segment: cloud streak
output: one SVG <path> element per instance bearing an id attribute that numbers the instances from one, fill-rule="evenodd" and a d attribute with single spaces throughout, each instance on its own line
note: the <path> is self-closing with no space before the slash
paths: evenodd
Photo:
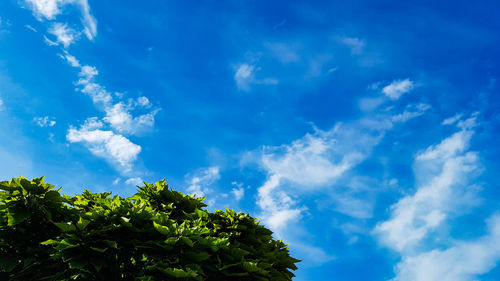
<path id="1" fill-rule="evenodd" d="M 473 179 L 480 173 L 481 169 L 478 153 L 467 151 L 476 125 L 476 117 L 474 116 L 466 120 L 458 122 L 459 131 L 441 141 L 439 144 L 433 145 L 416 155 L 414 167 L 415 175 L 418 187 L 414 194 L 405 197 L 401 199 L 391 207 L 391 217 L 387 220 L 378 224 L 374 231 L 381 243 L 401 254 L 402 260 L 395 268 L 396 276 L 393 280 L 403 281 L 474 280 L 475 275 L 484 273 L 493 268 L 500 256 L 500 216 L 493 216 L 489 221 L 490 229 L 488 234 L 474 241 L 455 241 L 444 248 L 437 243 L 439 236 L 446 241 L 453 241 L 450 237 L 443 237 L 442 228 L 447 225 L 447 221 L 464 213 L 479 202 L 477 195 L 478 186 L 472 183 Z"/>
<path id="2" fill-rule="evenodd" d="M 220 170 L 218 166 L 211 166 L 211 167 L 200 169 L 193 174 L 188 176 L 189 180 L 188 181 L 189 185 L 187 189 L 188 192 L 199 197 L 202 197 L 209 193 L 213 192 L 209 187 L 218 180 L 220 179 Z"/>
<path id="3" fill-rule="evenodd" d="M 270 85 L 274 85 L 278 84 L 278 80 L 273 78 L 259 79 L 255 78 L 255 73 L 260 69 L 253 65 L 247 63 L 243 63 L 238 66 L 235 71 L 234 79 L 239 90 L 246 91 L 250 91 L 250 86 L 253 84 Z"/>
<path id="4" fill-rule="evenodd" d="M 56 123 L 55 118 L 51 118 L 47 116 L 43 116 L 45 117 L 35 117 L 33 120 L 38 126 L 43 127 L 53 127 Z"/>
<path id="5" fill-rule="evenodd" d="M 48 32 L 56 37 L 56 42 L 61 44 L 66 48 L 67 48 L 74 42 L 79 38 L 79 33 L 74 30 L 66 25 L 68 24 L 58 23 L 54 23 L 48 31 Z"/>
<path id="6" fill-rule="evenodd" d="M 468 281 L 477 280 L 476 276 L 488 272 L 495 267 L 497 262 L 500 258 L 500 215 L 495 215 L 488 219 L 488 233 L 480 238 L 470 241 L 459 241 L 454 243 L 451 247 L 444 249 L 436 249 L 413 256 L 406 256 L 396 267 L 397 276 L 392 280 L 397 281 Z"/>
<path id="7" fill-rule="evenodd" d="M 97 20 L 92 16 L 88 2 L 88 0 L 25 0 L 24 2 L 28 8 L 32 11 L 34 16 L 40 21 L 45 20 L 51 21 L 56 19 L 62 12 L 65 6 L 70 5 L 77 7 L 80 12 L 83 26 L 83 32 L 89 40 L 93 40 L 97 34 Z M 67 27 L 63 30 L 56 31 L 58 27 L 56 22 L 52 27 L 53 31 L 48 31 L 51 33 L 62 39 L 62 42 L 65 48 L 70 45 L 69 40 L 67 36 L 69 31 Z M 71 33 L 78 34 L 73 29 Z M 61 34 L 66 34 L 66 36 L 62 36 Z"/>
<path id="8" fill-rule="evenodd" d="M 294 141 L 290 144 L 274 147 L 263 147 L 256 157 L 259 165 L 267 174 L 267 180 L 258 190 L 258 199 L 257 204 L 262 211 L 261 218 L 276 231 L 282 231 L 292 219 L 296 221 L 307 208 L 294 199 L 302 194 L 313 191 L 334 192 L 331 188 L 345 173 L 363 161 L 370 154 L 373 147 L 379 143 L 386 130 L 392 128 L 392 123 L 385 119 L 362 119 L 352 123 L 338 124 L 328 131 L 317 130 L 312 134 L 307 134 L 303 137 Z M 366 217 L 365 208 L 359 212 L 349 212 L 355 216 Z M 346 194 L 343 199 L 353 201 Z"/>
<path id="9" fill-rule="evenodd" d="M 92 117 L 87 119 L 83 125 L 78 129 L 71 126 L 68 130 L 66 138 L 70 143 L 83 143 L 93 155 L 102 158 L 115 165 L 117 165 L 122 172 L 129 172 L 131 169 L 133 164 L 141 150 L 140 146 L 133 143 L 122 135 L 113 132 L 109 130 L 104 130 L 102 129 L 104 125 L 97 117 Z"/>
<path id="10" fill-rule="evenodd" d="M 403 95 L 411 91 L 415 86 L 414 82 L 409 79 L 406 79 L 402 80 L 395 80 L 388 85 L 382 88 L 382 93 L 388 97 L 393 100 L 397 100 L 398 99 Z"/>

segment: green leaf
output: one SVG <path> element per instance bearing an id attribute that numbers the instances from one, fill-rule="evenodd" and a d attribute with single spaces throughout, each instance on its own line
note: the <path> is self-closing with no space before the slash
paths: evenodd
<path id="1" fill-rule="evenodd" d="M 166 244 L 170 245 L 174 245 L 179 241 L 179 237 L 170 237 L 164 241 Z"/>
<path id="2" fill-rule="evenodd" d="M 190 247 L 194 247 L 192 246 L 194 245 L 192 240 L 187 237 L 180 237 L 179 240 L 182 241 L 182 242 Z"/>
<path id="3" fill-rule="evenodd" d="M 20 260 L 10 257 L 0 257 L 0 267 L 6 272 L 10 272 L 18 265 L 19 261 Z"/>
<path id="4" fill-rule="evenodd" d="M 57 244 L 60 242 L 52 239 L 47 239 L 49 240 L 44 241 L 39 244 L 44 245 L 50 245 Z"/>
<path id="5" fill-rule="evenodd" d="M 81 217 L 80 217 L 78 222 L 77 223 L 77 228 L 80 230 L 84 230 L 90 222 L 89 220 L 84 219 Z"/>
<path id="6" fill-rule="evenodd" d="M 117 243 L 116 241 L 104 240 L 102 241 L 112 248 L 117 249 L 118 249 Z"/>
<path id="7" fill-rule="evenodd" d="M 170 232 L 169 228 L 166 226 L 161 225 L 153 221 L 154 228 L 159 232 L 164 235 L 168 235 Z"/>
<path id="8" fill-rule="evenodd" d="M 68 264 L 71 269 L 81 269 L 85 267 L 88 263 L 87 261 L 76 259 L 69 261 Z"/>
<path id="9" fill-rule="evenodd" d="M 199 218 L 208 218 L 208 213 L 205 211 L 197 209 L 198 210 L 195 210 L 196 213 Z"/>
<path id="10" fill-rule="evenodd" d="M 192 260 L 196 262 L 200 262 L 209 259 L 211 255 L 209 253 L 202 251 L 204 252 L 187 252 L 185 253 L 186 257 L 187 257 Z"/>
<path id="11" fill-rule="evenodd" d="M 120 217 L 120 220 L 121 224 L 127 227 L 133 227 L 133 225 L 134 224 L 130 223 L 130 218 L 124 217 Z"/>
<path id="12" fill-rule="evenodd" d="M 235 258 L 239 260 L 249 254 L 250 254 L 250 252 L 239 248 L 232 248 L 231 251 L 231 255 L 235 257 Z"/>
<path id="13" fill-rule="evenodd" d="M 251 272 L 258 272 L 262 270 L 258 267 L 256 262 L 250 262 L 247 261 L 243 262 L 243 267 L 246 271 Z"/>
<path id="14" fill-rule="evenodd" d="M 62 202 L 62 199 L 59 193 L 60 192 L 54 191 L 49 191 L 45 194 L 44 198 L 46 201 L 54 203 L 58 203 Z"/>
<path id="15" fill-rule="evenodd" d="M 64 232 L 69 232 L 74 231 L 76 230 L 76 226 L 74 225 L 63 222 L 55 222 L 54 225 L 55 225 L 59 228 Z"/>
<path id="16" fill-rule="evenodd" d="M 8 226 L 12 226 L 20 223 L 24 221 L 28 218 L 29 218 L 31 214 L 30 213 L 27 209 L 18 207 L 15 207 L 10 209 L 7 215 L 8 221 Z"/>
<path id="17" fill-rule="evenodd" d="M 91 249 L 98 252 L 102 253 L 109 249 L 108 247 L 90 247 L 90 249 Z"/>
<path id="18" fill-rule="evenodd" d="M 60 251 L 72 248 L 78 247 L 80 245 L 69 239 L 64 239 L 60 241 L 55 248 Z"/>
<path id="19" fill-rule="evenodd" d="M 60 194 L 60 190 L 49 190 L 55 186 L 44 183 L 42 179 L 27 180 L 23 177 L 7 182 L 0 182 L 0 279 L 13 279 L 4 271 L 22 271 L 16 280 L 32 280 L 34 275 L 39 280 L 90 280 L 107 275 L 107 279 L 136 280 L 187 280 L 200 281 L 210 277 L 215 280 L 262 280 L 291 281 L 298 261 L 290 256 L 288 247 L 283 242 L 273 239 L 272 232 L 249 215 L 230 210 L 209 212 L 201 199 L 172 190 L 163 180 L 155 184 L 144 184 L 133 197 L 123 198 L 116 196 L 110 198 L 110 193 L 93 193 L 85 190 L 81 195 L 71 196 Z M 14 253 L 22 253 L 22 258 L 9 258 L 9 254 L 14 257 Z"/>
<path id="20" fill-rule="evenodd" d="M 173 268 L 168 268 L 161 270 L 165 273 L 175 278 L 182 278 L 195 277 L 198 275 L 194 272 L 190 271 L 190 272 L 182 270 L 183 269 Z"/>

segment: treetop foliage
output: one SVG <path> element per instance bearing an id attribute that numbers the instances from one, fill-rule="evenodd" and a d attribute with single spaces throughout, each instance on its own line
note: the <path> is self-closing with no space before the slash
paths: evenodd
<path id="1" fill-rule="evenodd" d="M 272 238 L 273 233 L 247 214 L 235 212 L 231 210 L 208 212 L 202 198 L 198 198 L 172 190 L 163 180 L 153 184 L 144 183 L 133 196 L 126 198 L 111 196 L 111 192 L 95 193 L 86 190 L 80 195 L 73 196 L 61 195 L 60 190 L 38 178 L 31 180 L 21 177 L 0 183 L 0 280 L 141 280 L 145 281 L 158 280 L 275 280 L 280 281 L 291 280 L 294 275 L 290 270 L 296 270 L 297 259 L 290 257 L 288 249 L 283 242 Z"/>

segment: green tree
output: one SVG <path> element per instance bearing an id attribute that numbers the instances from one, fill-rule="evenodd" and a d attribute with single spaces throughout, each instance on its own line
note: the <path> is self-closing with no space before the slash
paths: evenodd
<path id="1" fill-rule="evenodd" d="M 43 177 L 30 180 L 21 177 L 0 183 L 0 280 L 207 280 L 291 280 L 294 275 L 290 270 L 296 270 L 297 259 L 291 258 L 285 244 L 272 238 L 273 233 L 247 214 L 235 212 L 231 210 L 208 212 L 202 198 L 182 194 L 169 188 L 164 180 L 153 184 L 146 183 L 130 198 L 111 197 L 111 193 L 92 193 L 86 190 L 81 195 L 69 196 L 60 194 L 60 189 L 54 190 L 54 186 L 43 182 Z"/>

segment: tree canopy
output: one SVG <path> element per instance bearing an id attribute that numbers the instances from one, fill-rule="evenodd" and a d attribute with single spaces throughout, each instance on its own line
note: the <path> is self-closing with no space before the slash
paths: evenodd
<path id="1" fill-rule="evenodd" d="M 43 177 L 30 180 L 21 177 L 0 182 L 0 280 L 205 280 L 291 280 L 298 260 L 291 257 L 287 247 L 282 241 L 273 239 L 272 232 L 259 223 L 256 219 L 244 213 L 237 213 L 229 209 L 210 212 L 204 209 L 203 199 L 183 194 L 168 187 L 165 180 L 152 184 L 144 183 L 133 196 L 126 198 L 111 196 L 111 192 L 95 193 L 85 190 L 81 195 L 71 196 L 61 194 L 59 189 L 43 181 Z"/>

